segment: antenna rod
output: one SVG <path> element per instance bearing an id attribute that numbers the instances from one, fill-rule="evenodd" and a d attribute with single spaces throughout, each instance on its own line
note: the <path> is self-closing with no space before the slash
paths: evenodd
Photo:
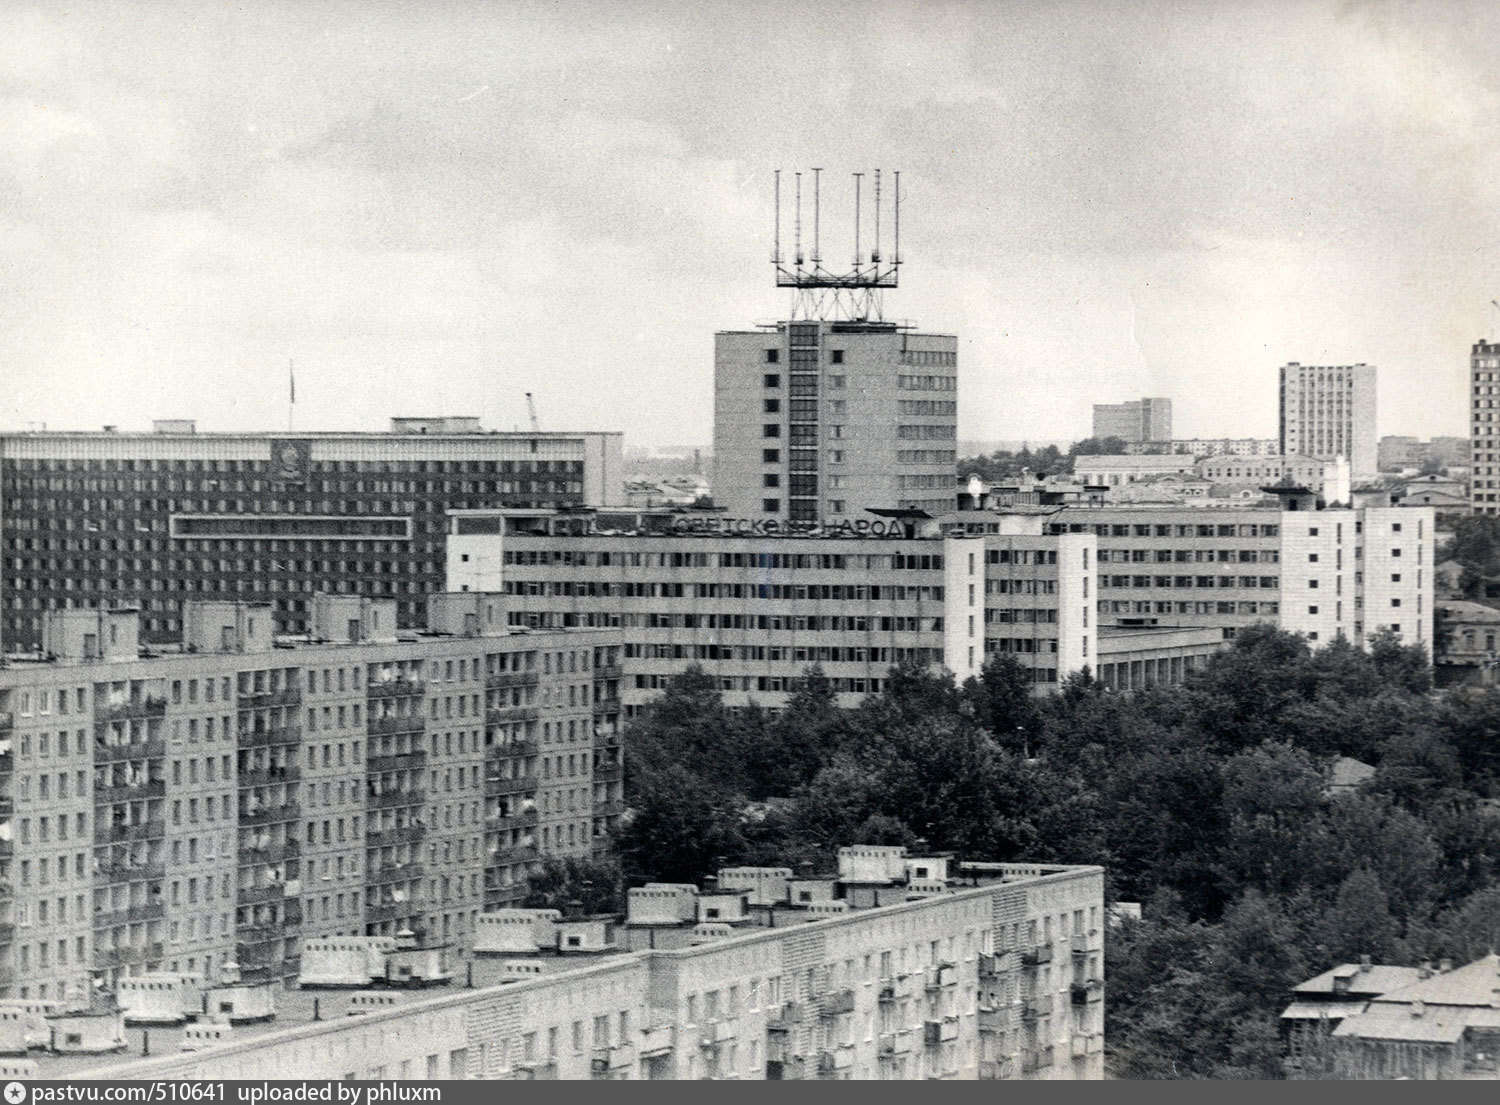
<path id="1" fill-rule="evenodd" d="M 803 263 L 803 258 L 801 242 L 801 210 L 800 206 L 801 196 L 801 172 L 795 173 L 796 191 L 795 230 L 795 246 L 794 259 L 796 267 L 800 268 Z"/>
<path id="2" fill-rule="evenodd" d="M 775 170 L 774 174 L 775 182 L 775 222 L 773 255 L 772 259 L 773 263 L 779 266 L 782 261 L 779 239 L 780 223 L 780 182 L 781 170 Z"/>
<path id="3" fill-rule="evenodd" d="M 899 219 L 900 201 L 900 171 L 894 171 L 894 247 L 893 264 L 899 266 L 901 262 L 899 246 L 899 235 L 900 223 Z"/>
<path id="4" fill-rule="evenodd" d="M 821 168 L 814 167 L 812 171 L 814 175 L 814 239 L 812 261 L 815 267 L 819 265 L 821 260 L 819 243 L 820 237 L 820 176 Z"/>
<path id="5" fill-rule="evenodd" d="M 874 175 L 875 191 L 875 247 L 872 256 L 872 262 L 878 265 L 880 257 L 880 231 L 881 183 L 881 171 L 877 168 Z"/>
<path id="6" fill-rule="evenodd" d="M 860 242 L 860 203 L 861 179 L 864 174 L 857 172 L 853 174 L 856 186 L 855 223 L 855 251 L 854 264 L 857 271 L 861 261 Z"/>

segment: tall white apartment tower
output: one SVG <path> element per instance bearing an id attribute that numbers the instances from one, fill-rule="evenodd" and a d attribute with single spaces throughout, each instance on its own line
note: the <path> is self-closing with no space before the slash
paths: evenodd
<path id="1" fill-rule="evenodd" d="M 777 172 L 775 264 L 777 285 L 794 291 L 790 318 L 751 332 L 719 332 L 715 342 L 715 501 L 733 516 L 803 528 L 829 522 L 868 520 L 867 509 L 910 509 L 938 516 L 956 507 L 957 339 L 950 335 L 916 333 L 909 325 L 882 319 L 882 291 L 896 287 L 900 264 L 900 174 L 894 174 L 888 227 L 882 214 L 881 172 L 854 174 L 854 264 L 850 269 L 825 267 L 820 245 L 820 174 L 795 174 L 794 238 L 790 252 L 782 250 L 781 174 Z M 861 197 L 872 201 L 873 217 L 867 212 L 861 241 Z M 882 252 L 882 227 L 894 231 L 892 249 Z M 811 200 L 810 221 L 803 213 L 803 191 Z M 810 231 L 810 250 L 804 250 L 804 227 Z"/>
<path id="2" fill-rule="evenodd" d="M 1376 401 L 1376 368 L 1370 365 L 1314 366 L 1291 362 L 1280 369 L 1280 450 L 1283 455 L 1304 455 L 1323 459 L 1348 458 L 1355 481 L 1377 474 Z"/>
<path id="3" fill-rule="evenodd" d="M 1497 452 L 1500 448 L 1500 343 L 1478 341 L 1471 348 L 1471 461 L 1472 467 L 1471 498 L 1474 513 L 1495 514 L 1500 511 L 1500 481 L 1497 477 Z"/>

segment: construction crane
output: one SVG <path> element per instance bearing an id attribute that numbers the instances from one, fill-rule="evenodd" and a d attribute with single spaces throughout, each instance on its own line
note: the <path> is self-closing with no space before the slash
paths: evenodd
<path id="1" fill-rule="evenodd" d="M 532 393 L 526 392 L 525 397 L 531 432 L 536 433 L 541 432 L 535 405 Z"/>

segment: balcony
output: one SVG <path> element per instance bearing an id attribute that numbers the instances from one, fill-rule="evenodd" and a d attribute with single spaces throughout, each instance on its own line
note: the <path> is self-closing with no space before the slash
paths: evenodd
<path id="1" fill-rule="evenodd" d="M 381 682 L 371 682 L 366 686 L 367 697 L 371 699 L 422 696 L 425 692 L 425 682 L 407 677 L 402 677 Z"/>
<path id="2" fill-rule="evenodd" d="M 301 729 L 297 726 L 283 726 L 251 730 L 241 730 L 237 736 L 237 746 L 243 748 L 262 747 L 280 745 L 292 745 L 301 743 Z"/>
<path id="3" fill-rule="evenodd" d="M 959 1030 L 959 1022 L 957 1017 L 950 1016 L 939 1020 L 928 1020 L 924 1022 L 923 1037 L 924 1046 L 935 1046 L 958 1039 Z"/>
<path id="4" fill-rule="evenodd" d="M 538 788 L 538 780 L 531 776 L 520 776 L 508 778 L 496 776 L 486 776 L 484 780 L 483 793 L 487 796 L 493 797 L 513 794 L 534 793 Z"/>
<path id="5" fill-rule="evenodd" d="M 367 902 L 365 909 L 365 918 L 368 923 L 378 923 L 421 916 L 425 911 L 425 904 L 419 901 L 400 902 L 390 901 L 388 902 Z"/>
<path id="6" fill-rule="evenodd" d="M 1052 1014 L 1054 1002 L 1051 994 L 1037 995 L 1026 999 L 1022 1015 L 1023 1022 L 1033 1022 L 1041 1018 Z"/>
<path id="7" fill-rule="evenodd" d="M 283 901 L 285 897 L 285 886 L 282 882 L 263 886 L 241 887 L 237 890 L 237 904 L 241 906 L 250 906 Z"/>
<path id="8" fill-rule="evenodd" d="M 0 946 L 7 946 L 14 943 L 15 935 L 15 924 L 8 922 L 0 922 Z"/>
<path id="9" fill-rule="evenodd" d="M 141 944 L 130 944 L 113 947 L 95 947 L 95 966 L 104 968 L 160 962 L 163 954 L 163 946 L 160 942 Z"/>
<path id="10" fill-rule="evenodd" d="M 666 1024 L 642 1030 L 638 1052 L 641 1058 L 652 1058 L 669 1054 L 675 1047 L 676 1026 L 671 1024 Z"/>
<path id="11" fill-rule="evenodd" d="M 486 676 L 486 689 L 504 689 L 517 687 L 538 685 L 540 681 L 540 673 L 536 671 L 508 671 L 493 673 Z"/>
<path id="12" fill-rule="evenodd" d="M 618 713 L 622 710 L 621 700 L 617 694 L 597 699 L 592 703 L 592 710 L 595 715 L 614 713 Z"/>
<path id="13" fill-rule="evenodd" d="M 95 874 L 95 882 L 113 885 L 139 881 L 158 881 L 165 877 L 165 864 L 161 861 L 149 861 L 132 864 L 124 863 L 102 865 Z"/>
<path id="14" fill-rule="evenodd" d="M 415 713 L 405 715 L 397 714 L 369 718 L 367 724 L 368 731 L 371 736 L 388 735 L 407 733 L 419 733 L 425 731 L 425 716 Z"/>
<path id="15" fill-rule="evenodd" d="M 958 980 L 957 969 L 954 964 L 943 964 L 939 966 L 927 968 L 924 975 L 924 984 L 927 991 L 937 991 L 941 989 L 956 986 Z"/>
<path id="16" fill-rule="evenodd" d="M 846 989 L 822 995 L 819 1000 L 819 1008 L 821 1016 L 827 1018 L 854 1012 L 855 996 L 853 989 Z"/>
<path id="17" fill-rule="evenodd" d="M 504 830 L 521 829 L 533 827 L 538 823 L 539 817 L 538 811 L 532 809 L 505 816 L 493 815 L 487 822 L 487 828 L 491 830 Z"/>
<path id="18" fill-rule="evenodd" d="M 296 689 L 280 689 L 280 690 L 243 694 L 238 697 L 237 705 L 240 710 L 248 710 L 286 706 L 297 706 L 301 704 L 301 691 Z"/>
<path id="19" fill-rule="evenodd" d="M 164 757 L 166 753 L 165 739 L 157 737 L 138 742 L 128 742 L 116 744 L 95 740 L 95 762 L 101 764 L 135 760 L 145 760 Z"/>
<path id="20" fill-rule="evenodd" d="M 161 901 L 133 905 L 113 910 L 96 910 L 92 926 L 96 929 L 105 929 L 127 924 L 160 920 L 165 917 L 165 907 Z"/>
<path id="21" fill-rule="evenodd" d="M 1076 957 L 1083 957 L 1094 951 L 1100 950 L 1095 946 L 1095 933 L 1074 933 L 1070 939 L 1070 953 Z"/>
<path id="22" fill-rule="evenodd" d="M 611 680 L 618 680 L 624 677 L 623 665 L 618 663 L 596 665 L 593 671 L 593 678 L 596 683 Z"/>
<path id="23" fill-rule="evenodd" d="M 94 838 L 95 843 L 101 845 L 116 843 L 133 842 L 165 838 L 165 822 L 160 820 L 141 822 L 128 825 L 106 822 L 101 819 L 96 819 Z"/>
<path id="24" fill-rule="evenodd" d="M 393 771 L 408 770 L 424 770 L 427 762 L 427 753 L 419 748 L 404 752 L 369 756 L 367 760 L 367 771 L 373 774 Z"/>
<path id="25" fill-rule="evenodd" d="M 6 733 L 12 730 L 14 726 L 14 722 L 13 715 L 8 712 L 0 712 L 0 734 Z"/>
<path id="26" fill-rule="evenodd" d="M 979 955 L 978 960 L 978 971 L 981 977 L 993 978 L 1005 974 L 1014 969 L 1015 963 L 1009 958 L 1010 952 L 999 952 L 992 955 Z"/>
<path id="27" fill-rule="evenodd" d="M 804 1007 L 798 1003 L 788 1003 L 768 1015 L 766 1025 L 769 1032 L 783 1033 L 789 1032 L 794 1025 L 801 1023 L 804 1017 Z"/>
<path id="28" fill-rule="evenodd" d="M 1103 1000 L 1103 981 L 1098 979 L 1092 979 L 1082 983 L 1073 983 L 1070 987 L 1070 999 L 1072 1005 L 1080 1006 L 1098 1002 Z"/>
<path id="29" fill-rule="evenodd" d="M 102 805 L 165 798 L 165 780 L 146 780 L 135 783 L 127 783 L 96 785 L 94 789 L 94 800 L 96 805 Z"/>
<path id="30" fill-rule="evenodd" d="M 1033 1073 L 1038 1070 L 1049 1068 L 1053 1065 L 1053 1048 L 1049 1046 L 1031 1051 L 1024 1052 L 1021 1061 L 1021 1070 L 1023 1075 Z"/>
<path id="31" fill-rule="evenodd" d="M 298 820 L 301 815 L 299 803 L 288 802 L 278 806 L 269 806 L 253 811 L 240 810 L 239 821 L 241 826 L 279 823 Z"/>
<path id="32" fill-rule="evenodd" d="M 423 804 L 425 800 L 425 792 L 413 789 L 393 790 L 367 795 L 366 800 L 366 808 L 371 809 L 379 809 L 396 808 Z"/>
<path id="33" fill-rule="evenodd" d="M 486 860 L 486 867 L 498 867 L 521 863 L 528 863 L 540 859 L 539 851 L 535 845 L 499 849 Z"/>
<path id="34" fill-rule="evenodd" d="M 513 1069 L 516 1080 L 558 1080 L 558 1069 L 556 1060 L 548 1060 L 524 1060 L 516 1064 Z"/>
<path id="35" fill-rule="evenodd" d="M 290 919 L 280 922 L 271 922 L 235 926 L 235 940 L 238 948 L 246 948 L 250 946 L 278 944 L 288 937 L 293 937 L 298 934 L 288 931 L 288 926 L 294 923 Z M 265 959 L 265 952 L 258 956 L 240 950 L 239 955 L 242 963 L 247 959 Z"/>
<path id="36" fill-rule="evenodd" d="M 164 717 L 167 703 L 164 697 L 147 696 L 141 699 L 106 706 L 96 712 L 96 722 L 111 722 L 117 720 Z"/>
<path id="37" fill-rule="evenodd" d="M 611 748 L 617 748 L 621 746 L 621 737 L 618 732 L 606 729 L 601 732 L 597 728 L 592 737 L 593 749 L 600 750 Z"/>
<path id="38" fill-rule="evenodd" d="M 531 739 L 519 739 L 511 741 L 496 743 L 487 750 L 492 759 L 522 758 L 536 755 L 538 751 L 538 745 L 536 741 Z"/>
<path id="39" fill-rule="evenodd" d="M 623 763 L 617 762 L 607 762 L 598 764 L 593 767 L 592 778 L 594 782 L 605 783 L 623 780 Z"/>
<path id="40" fill-rule="evenodd" d="M 888 979 L 880 980 L 878 995 L 878 1001 L 883 1004 L 888 1004 L 893 1003 L 896 999 L 896 985 L 894 980 Z"/>
<path id="41" fill-rule="evenodd" d="M 270 786 L 298 781 L 301 777 L 301 769 L 296 765 L 278 765 L 240 771 L 237 776 L 237 785 L 242 788 Z"/>
<path id="42" fill-rule="evenodd" d="M 530 705 L 506 705 L 508 706 L 490 707 L 486 712 L 486 724 L 491 725 L 500 725 L 519 722 L 536 721 L 540 716 L 539 707 Z"/>
<path id="43" fill-rule="evenodd" d="M 989 1034 L 1000 1034 L 1007 1030 L 1008 1014 L 1002 1009 L 989 1006 L 981 1006 L 977 1011 L 977 1028 L 980 1033 Z"/>
<path id="44" fill-rule="evenodd" d="M 300 858 L 300 840 L 289 837 L 282 841 L 270 843 L 264 846 L 241 843 L 238 854 L 238 862 L 242 865 L 271 864 Z"/>
<path id="45" fill-rule="evenodd" d="M 425 839 L 426 827 L 422 825 L 409 824 L 367 831 L 365 842 L 365 846 L 372 849 L 403 844 L 418 843 Z"/>
<path id="46" fill-rule="evenodd" d="M 1034 967 L 1052 962 L 1053 956 L 1053 949 L 1051 944 L 1039 944 L 1023 950 L 1020 956 L 1021 962 L 1024 967 Z"/>
<path id="47" fill-rule="evenodd" d="M 624 799 L 608 799 L 594 803 L 594 815 L 601 817 L 615 817 L 622 816 L 626 811 L 627 805 Z"/>
<path id="48" fill-rule="evenodd" d="M 424 868 L 420 862 L 414 860 L 402 863 L 384 863 L 367 870 L 365 877 L 366 886 L 398 885 L 407 883 L 424 877 Z"/>

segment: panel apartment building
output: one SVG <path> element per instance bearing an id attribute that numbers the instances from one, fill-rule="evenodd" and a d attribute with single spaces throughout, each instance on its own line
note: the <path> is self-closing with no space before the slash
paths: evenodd
<path id="1" fill-rule="evenodd" d="M 944 536 L 937 522 L 865 521 L 866 530 L 824 530 L 821 535 L 749 534 L 745 521 L 661 511 L 572 513 L 454 512 L 449 542 L 449 585 L 452 590 L 499 594 L 513 627 L 619 626 L 624 634 L 624 706 L 631 713 L 692 663 L 717 677 L 726 704 L 780 706 L 808 665 L 821 664 L 844 706 L 880 690 L 891 666 L 905 662 L 950 669 L 961 680 L 979 671 L 988 652 L 1012 652 L 1041 689 L 1054 688 L 1072 672 L 1116 663 L 1151 665 L 1152 678 L 1177 679 L 1222 645 L 1223 634 L 1157 635 L 1137 632 L 1100 635 L 1095 612 L 1095 539 L 1092 533 L 1048 535 L 1037 522 L 988 534 Z"/>
<path id="2" fill-rule="evenodd" d="M 394 419 L 390 433 L 197 433 L 191 420 L 160 421 L 154 433 L 0 433 L 0 640 L 8 650 L 37 648 L 45 610 L 131 603 L 142 611 L 142 639 L 149 644 L 177 641 L 186 599 L 270 602 L 279 633 L 302 633 L 308 628 L 311 597 L 331 580 L 340 593 L 394 600 L 401 627 L 421 626 L 427 595 L 440 590 L 444 558 L 444 511 L 454 507 L 607 505 L 623 502 L 622 436 L 617 433 L 482 433 L 477 419 Z"/>
<path id="3" fill-rule="evenodd" d="M 732 516 L 756 520 L 776 519 L 811 525 L 826 519 L 857 519 L 869 508 L 909 508 L 937 515 L 954 509 L 957 411 L 957 338 L 876 321 L 790 321 L 748 332 L 720 332 L 715 339 L 714 501 Z"/>
<path id="4" fill-rule="evenodd" d="M 101 1061 L 71 1076 L 104 1079 L 386 1079 L 774 1079 L 1097 1079 L 1103 1077 L 1104 1019 L 1103 871 L 1100 867 L 958 863 L 945 879 L 930 869 L 916 893 L 885 869 L 951 864 L 887 855 L 900 849 L 842 848 L 839 877 L 864 895 L 868 905 L 826 899 L 818 910 L 779 909 L 777 926 L 692 923 L 707 903 L 735 912 L 760 904 L 755 882 L 730 892 L 729 880 L 747 869 L 723 871 L 717 893 L 684 886 L 654 888 L 686 904 L 691 944 L 586 957 L 531 957 L 545 969 L 515 982 L 406 1000 L 364 1013 L 237 1035 L 207 1051 Z M 748 869 L 786 884 L 790 870 Z M 794 883 L 810 892 L 817 882 Z"/>
<path id="5" fill-rule="evenodd" d="M 1280 369 L 1280 408 L 1279 453 L 1284 456 L 1299 455 L 1331 460 L 1341 456 L 1348 459 L 1355 481 L 1373 478 L 1378 470 L 1376 423 L 1376 368 L 1370 365 L 1314 366 L 1291 362 Z"/>
<path id="6" fill-rule="evenodd" d="M 1479 341 L 1472 346 L 1470 358 L 1472 435 L 1471 440 L 1471 502 L 1475 513 L 1494 514 L 1500 511 L 1500 449 L 1500 343 Z"/>
<path id="7" fill-rule="evenodd" d="M 433 597 L 435 621 L 451 633 L 397 639 L 393 602 L 324 595 L 314 605 L 322 643 L 288 647 L 271 637 L 272 613 L 265 605 L 190 602 L 182 650 L 148 653 L 138 647 L 139 612 L 121 609 L 50 611 L 45 632 L 52 659 L 0 667 L 0 997 L 59 998 L 76 985 L 163 969 L 205 974 L 232 959 L 250 980 L 296 975 L 299 940 L 309 936 L 394 933 L 405 927 L 463 946 L 481 908 L 517 904 L 527 872 L 541 856 L 588 855 L 623 809 L 618 723 L 619 633 L 609 630 L 510 635 L 475 596 Z"/>
<path id="8" fill-rule="evenodd" d="M 1095 404 L 1093 408 L 1093 437 L 1100 439 L 1114 437 L 1128 444 L 1163 443 L 1172 441 L 1172 404 L 1169 398 L 1143 398 L 1118 404 Z"/>

